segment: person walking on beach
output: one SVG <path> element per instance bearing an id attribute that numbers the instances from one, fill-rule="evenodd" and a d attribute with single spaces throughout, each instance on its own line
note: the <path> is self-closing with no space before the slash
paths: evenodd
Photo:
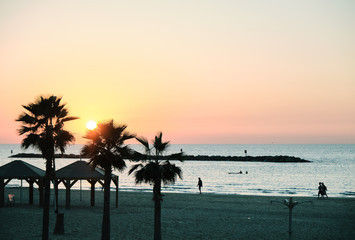
<path id="1" fill-rule="evenodd" d="M 325 186 L 323 182 L 319 182 L 318 191 L 318 199 L 319 199 L 321 195 L 321 198 L 324 198 L 325 195 L 328 199 L 328 197 L 326 191 L 327 191 L 327 187 Z"/>
<path id="2" fill-rule="evenodd" d="M 324 184 L 324 182 L 320 183 L 322 184 L 322 197 L 326 196 L 328 199 L 328 196 L 326 192 L 327 190 L 327 188 Z"/>
<path id="3" fill-rule="evenodd" d="M 322 184 L 323 183 L 319 182 L 318 191 L 318 198 L 319 200 L 321 193 L 322 195 Z"/>
<path id="4" fill-rule="evenodd" d="M 201 178 L 199 176 L 198 180 L 198 184 L 196 185 L 199 187 L 199 191 L 201 195 L 201 189 L 203 185 Z"/>

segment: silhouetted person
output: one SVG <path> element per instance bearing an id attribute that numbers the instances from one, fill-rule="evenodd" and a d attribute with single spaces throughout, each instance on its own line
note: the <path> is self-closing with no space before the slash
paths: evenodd
<path id="1" fill-rule="evenodd" d="M 319 182 L 318 191 L 318 200 L 321 195 L 322 193 L 322 184 L 323 183 Z"/>
<path id="2" fill-rule="evenodd" d="M 198 178 L 198 184 L 197 185 L 199 189 L 200 195 L 201 193 L 201 189 L 203 185 L 201 178 Z"/>
<path id="3" fill-rule="evenodd" d="M 325 195 L 328 199 L 328 196 L 326 192 L 327 190 L 327 188 L 324 184 L 324 182 L 320 183 L 322 184 L 322 194 L 323 198 Z"/>
<path id="4" fill-rule="evenodd" d="M 325 186 L 323 182 L 319 182 L 318 191 L 318 198 L 321 196 L 323 199 L 325 195 L 328 199 L 328 197 L 326 191 L 327 191 L 327 187 Z"/>

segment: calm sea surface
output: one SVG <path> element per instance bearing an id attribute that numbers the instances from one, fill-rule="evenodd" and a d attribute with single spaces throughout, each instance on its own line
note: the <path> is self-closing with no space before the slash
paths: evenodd
<path id="1" fill-rule="evenodd" d="M 335 197 L 355 197 L 355 145 L 285 145 L 271 144 L 269 145 L 171 145 L 170 153 L 179 152 L 181 148 L 188 155 L 210 155 L 233 156 L 244 156 L 244 149 L 251 156 L 265 156 L 286 155 L 299 157 L 313 162 L 310 163 L 278 163 L 246 162 L 196 161 L 174 162 L 183 169 L 183 180 L 179 180 L 173 185 L 163 186 L 163 192 L 189 193 L 197 193 L 197 180 L 199 176 L 203 181 L 203 192 L 223 194 L 263 195 L 276 196 L 317 196 L 318 182 L 324 182 L 328 189 L 328 195 Z M 42 169 L 46 169 L 44 159 L 10 159 L 11 151 L 15 154 L 23 152 L 32 153 L 37 152 L 33 149 L 24 150 L 17 144 L 1 144 L 0 149 L 0 166 L 14 160 L 22 160 Z M 135 185 L 133 177 L 128 175 L 127 170 L 123 172 L 113 172 L 120 177 L 119 186 L 121 190 L 132 191 L 151 191 L 153 187 L 148 184 Z M 56 160 L 56 167 L 59 169 L 77 160 L 61 158 Z M 66 153 L 80 154 L 82 145 L 73 145 L 68 148 Z M 8 186 L 20 186 L 20 180 L 12 180 Z M 89 189 L 89 185 L 86 181 L 82 181 L 82 188 Z M 80 185 L 78 181 L 73 187 L 78 189 Z M 140 146 L 132 145 L 133 148 L 140 150 Z M 240 170 L 244 174 L 229 174 L 239 172 Z M 128 169 L 133 163 L 127 162 Z M 22 186 L 27 186 L 24 180 Z M 97 188 L 102 188 L 97 184 Z"/>

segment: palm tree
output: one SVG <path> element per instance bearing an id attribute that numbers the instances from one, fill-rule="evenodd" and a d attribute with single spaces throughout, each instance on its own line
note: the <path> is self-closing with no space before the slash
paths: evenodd
<path id="1" fill-rule="evenodd" d="M 27 111 L 23 112 L 16 120 L 22 123 L 21 127 L 18 131 L 19 135 L 24 135 L 25 137 L 22 141 L 21 146 L 26 149 L 31 146 L 41 151 L 43 157 L 46 161 L 46 173 L 44 181 L 45 193 L 44 197 L 43 220 L 42 239 L 48 240 L 49 224 L 49 213 L 50 191 L 50 180 L 54 178 L 55 173 L 54 164 L 55 166 L 54 157 L 55 150 L 59 150 L 64 154 L 66 146 L 70 143 L 74 142 L 75 138 L 70 132 L 63 129 L 65 122 L 77 119 L 77 117 L 68 116 L 69 113 L 66 107 L 66 104 L 61 103 L 61 97 L 53 96 L 53 95 L 46 98 L 42 96 L 33 103 L 23 106 Z"/>
<path id="2" fill-rule="evenodd" d="M 126 165 L 124 159 L 130 158 L 131 150 L 124 142 L 135 137 L 136 136 L 126 131 L 127 125 L 120 125 L 116 126 L 112 120 L 106 123 L 99 123 L 97 128 L 88 131 L 85 137 L 90 140 L 90 143 L 82 148 L 82 155 L 87 155 L 90 159 L 89 163 L 94 168 L 98 166 L 104 169 L 105 173 L 104 178 L 104 204 L 102 228 L 101 240 L 110 240 L 110 184 L 112 176 L 112 169 L 114 168 L 121 171 L 125 169 Z"/>
<path id="3" fill-rule="evenodd" d="M 163 154 L 167 151 L 170 142 L 163 142 L 162 137 L 162 132 L 158 133 L 153 142 L 153 146 L 151 147 L 147 139 L 143 137 L 135 138 L 145 147 L 145 153 L 143 154 L 137 153 L 136 161 L 141 159 L 142 163 L 133 165 L 129 171 L 129 175 L 134 172 L 135 180 L 136 184 L 145 183 L 153 184 L 154 217 L 154 240 L 161 240 L 161 203 L 162 199 L 161 188 L 161 183 L 167 184 L 176 182 L 178 176 L 182 180 L 182 169 L 173 164 L 168 160 L 177 160 L 182 161 L 183 152 L 164 156 Z"/>

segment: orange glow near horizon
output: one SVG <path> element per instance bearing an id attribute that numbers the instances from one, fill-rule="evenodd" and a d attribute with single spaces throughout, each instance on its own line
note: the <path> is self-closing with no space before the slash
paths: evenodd
<path id="1" fill-rule="evenodd" d="M 28 2 L 20 6 L 13 1 L 0 1 L 0 8 L 0 68 L 1 87 L 0 102 L 0 143 L 20 143 L 22 138 L 16 131 L 20 126 L 14 121 L 23 110 L 22 106 L 31 103 L 40 95 L 52 94 L 63 97 L 71 115 L 81 118 L 67 123 L 65 128 L 74 133 L 77 143 L 85 143 L 86 123 L 92 119 L 100 123 L 113 119 L 115 123 L 128 125 L 127 130 L 140 136 L 153 137 L 159 130 L 173 143 L 321 143 L 355 143 L 355 73 L 354 69 L 355 51 L 353 44 L 355 37 L 355 4 L 343 1 L 324 1 L 321 5 L 317 2 L 305 1 L 275 3 L 258 0 L 253 2 L 237 0 L 222 4 L 216 1 L 179 1 L 168 3 L 161 0 L 131 2 L 112 2 L 106 5 L 79 0 L 74 2 L 51 2 L 42 0 L 38 3 Z"/>

